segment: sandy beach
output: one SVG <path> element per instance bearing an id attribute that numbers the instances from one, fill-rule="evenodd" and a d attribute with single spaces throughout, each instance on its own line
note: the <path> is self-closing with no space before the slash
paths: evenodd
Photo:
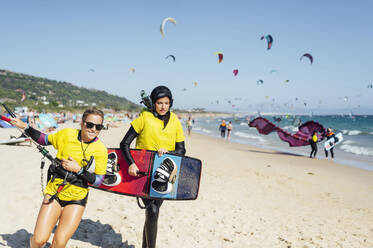
<path id="1" fill-rule="evenodd" d="M 187 155 L 201 159 L 203 163 L 202 177 L 198 199 L 194 201 L 166 201 L 161 208 L 158 230 L 157 247 L 199 248 L 212 247 L 259 247 L 302 247 L 342 247 L 346 248 L 361 247 L 373 248 L 373 172 L 338 164 L 330 160 L 316 159 L 273 151 L 260 149 L 207 136 L 193 133 L 191 137 L 186 137 Z M 28 247 L 28 240 L 33 230 L 41 202 L 40 163 L 41 156 L 34 146 L 16 146 L 0 145 L 0 152 L 3 183 L 0 192 L 2 197 L 0 213 L 0 247 Z M 141 247 L 144 210 L 139 209 L 134 198 L 91 189 L 87 207 L 80 226 L 66 247 L 103 247 L 108 248 Z M 101 131 L 100 137 L 107 147 L 118 147 L 129 125 L 122 124 L 117 128 Z M 9 139 L 10 135 L 19 136 L 18 130 L 13 129 L 0 129 L 0 140 Z M 60 127 L 78 127 L 78 124 L 65 124 Z M 54 148 L 48 147 L 49 151 L 55 155 Z M 47 174 L 44 168 L 44 179 Z"/>

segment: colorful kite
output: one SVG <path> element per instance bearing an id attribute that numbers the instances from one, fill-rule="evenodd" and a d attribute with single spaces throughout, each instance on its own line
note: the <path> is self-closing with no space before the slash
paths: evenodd
<path id="1" fill-rule="evenodd" d="M 272 36 L 270 35 L 264 35 L 259 39 L 263 40 L 265 38 L 267 42 L 267 50 L 270 50 L 272 46 L 273 40 Z"/>
<path id="2" fill-rule="evenodd" d="M 288 143 L 290 147 L 305 146 L 310 145 L 309 141 L 314 131 L 317 131 L 317 135 L 320 142 L 324 139 L 326 131 L 322 125 L 317 122 L 309 121 L 303 124 L 298 127 L 298 132 L 294 134 L 289 133 L 274 124 L 270 121 L 262 117 L 257 117 L 257 118 L 249 122 L 249 127 L 255 127 L 261 135 L 262 134 L 267 135 L 272 132 L 276 131 L 280 139 Z"/>
<path id="3" fill-rule="evenodd" d="M 234 69 L 233 72 L 234 76 L 237 76 L 238 72 L 239 72 L 238 69 Z"/>
<path id="4" fill-rule="evenodd" d="M 176 24 L 176 20 L 174 18 L 170 17 L 166 18 L 162 21 L 160 28 L 160 32 L 163 37 L 165 36 L 164 31 L 164 29 L 165 25 L 168 21 L 173 23 Z"/>
<path id="5" fill-rule="evenodd" d="M 218 63 L 220 64 L 222 62 L 223 58 L 223 53 L 219 52 L 215 52 L 214 54 L 218 55 Z"/>

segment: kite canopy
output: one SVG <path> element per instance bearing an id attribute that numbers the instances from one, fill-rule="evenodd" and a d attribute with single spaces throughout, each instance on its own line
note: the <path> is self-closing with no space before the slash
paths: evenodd
<path id="1" fill-rule="evenodd" d="M 23 102 L 26 98 L 26 94 L 24 90 L 20 88 L 19 88 L 14 91 L 16 91 L 21 93 L 22 95 L 21 102 Z"/>
<path id="2" fill-rule="evenodd" d="M 257 85 L 265 83 L 263 81 L 263 80 L 257 80 Z"/>
<path id="3" fill-rule="evenodd" d="M 313 62 L 313 56 L 311 54 L 307 53 L 306 53 L 302 55 L 300 59 L 301 60 L 304 58 L 302 57 L 306 57 L 310 60 L 310 64 L 314 63 Z"/>
<path id="4" fill-rule="evenodd" d="M 223 58 L 223 53 L 219 52 L 215 52 L 214 54 L 218 55 L 218 63 L 220 64 L 222 62 Z"/>
<path id="5" fill-rule="evenodd" d="M 270 35 L 265 35 L 261 36 L 261 40 L 263 40 L 265 38 L 267 42 L 267 50 L 271 49 L 272 43 L 273 43 L 273 39 L 271 35 L 269 34 Z"/>
<path id="6" fill-rule="evenodd" d="M 294 134 L 289 133 L 274 124 L 270 121 L 262 117 L 258 117 L 253 120 L 249 122 L 249 127 L 255 127 L 261 135 L 262 134 L 267 135 L 275 130 L 281 140 L 288 143 L 290 147 L 293 147 L 310 145 L 309 140 L 311 138 L 314 131 L 318 132 L 317 134 L 319 141 L 323 140 L 325 136 L 326 132 L 325 128 L 317 122 L 309 121 L 303 124 L 298 127 L 298 132 Z"/>
<path id="7" fill-rule="evenodd" d="M 174 63 L 176 59 L 175 56 L 170 54 L 171 55 L 169 55 L 165 57 L 166 61 L 170 56 L 173 60 Z"/>
<path id="8" fill-rule="evenodd" d="M 239 71 L 238 69 L 234 69 L 233 72 L 234 76 L 238 76 L 237 75 Z"/>
<path id="9" fill-rule="evenodd" d="M 165 36 L 164 31 L 164 29 L 165 25 L 168 21 L 174 23 L 172 24 L 176 24 L 176 20 L 175 19 L 171 17 L 168 17 L 164 19 L 161 24 L 160 28 L 160 32 L 163 37 Z"/>

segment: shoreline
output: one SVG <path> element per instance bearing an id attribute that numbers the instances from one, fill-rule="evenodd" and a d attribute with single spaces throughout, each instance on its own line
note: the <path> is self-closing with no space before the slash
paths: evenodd
<path id="1" fill-rule="evenodd" d="M 348 166 L 361 169 L 368 171 L 373 171 L 373 167 L 368 165 L 370 164 L 366 161 L 362 160 L 358 161 L 353 159 L 353 158 L 346 160 L 347 159 L 336 158 L 333 160 L 328 159 L 324 158 L 317 158 L 315 159 L 330 161 L 341 165 Z M 240 142 L 240 141 L 236 139 L 226 140 L 226 137 L 224 140 L 227 142 L 231 142 L 240 144 L 245 145 L 251 146 L 258 149 L 271 150 L 278 152 L 285 153 L 296 156 L 302 156 L 309 159 L 309 155 L 305 153 L 300 151 L 298 152 L 291 152 L 287 150 L 284 148 L 273 146 L 263 145 L 259 146 L 261 145 L 256 146 L 251 144 L 245 143 L 244 141 Z M 220 137 L 204 133 L 198 130 L 195 130 L 191 132 L 193 132 L 210 137 L 223 140 Z M 323 150 L 319 149 L 319 152 L 323 152 Z"/>

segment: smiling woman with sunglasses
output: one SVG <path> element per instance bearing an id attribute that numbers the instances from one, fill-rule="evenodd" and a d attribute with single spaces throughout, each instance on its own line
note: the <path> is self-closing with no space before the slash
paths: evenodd
<path id="1" fill-rule="evenodd" d="M 102 183 L 106 172 L 107 160 L 107 150 L 103 143 L 98 139 L 98 135 L 102 129 L 104 116 L 103 112 L 97 109 L 93 108 L 85 111 L 82 116 L 81 129 L 65 128 L 53 134 L 48 135 L 28 126 L 27 124 L 16 118 L 12 118 L 11 124 L 23 129 L 34 140 L 41 145 L 52 145 L 57 151 L 56 157 L 62 166 L 55 166 L 51 165 L 48 171 L 48 183 L 44 191 L 44 196 L 35 227 L 34 234 L 30 239 L 30 248 L 42 247 L 48 240 L 54 227 L 58 221 L 57 229 L 55 231 L 51 247 L 54 248 L 66 247 L 67 243 L 78 227 L 82 217 L 88 197 L 88 183 L 98 186 Z"/>

